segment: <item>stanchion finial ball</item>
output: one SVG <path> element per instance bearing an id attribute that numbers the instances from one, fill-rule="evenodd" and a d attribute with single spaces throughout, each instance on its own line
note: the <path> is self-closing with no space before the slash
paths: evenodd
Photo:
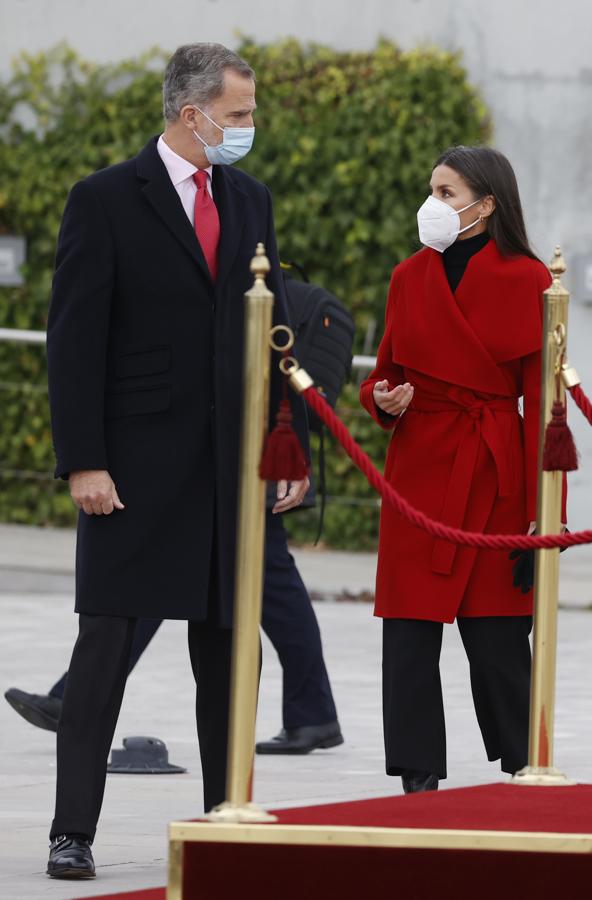
<path id="1" fill-rule="evenodd" d="M 556 245 L 553 258 L 549 264 L 549 268 L 555 280 L 559 279 L 562 274 L 566 271 L 566 265 L 560 246 Z"/>
<path id="2" fill-rule="evenodd" d="M 256 256 L 251 260 L 250 271 L 257 279 L 264 279 L 270 270 L 270 264 L 265 252 L 265 248 L 263 243 L 258 243 L 256 250 Z"/>

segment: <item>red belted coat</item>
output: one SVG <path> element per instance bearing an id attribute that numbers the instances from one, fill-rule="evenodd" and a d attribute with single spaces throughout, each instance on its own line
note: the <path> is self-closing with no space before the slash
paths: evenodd
<path id="1" fill-rule="evenodd" d="M 440 253 L 427 247 L 394 269 L 388 296 L 385 333 L 379 348 L 376 368 L 361 386 L 361 402 L 381 427 L 393 429 L 384 476 L 411 504 L 437 520 L 466 530 L 489 533 L 526 533 L 530 521 L 536 518 L 537 467 L 542 326 L 542 292 L 550 284 L 550 275 L 544 264 L 523 256 L 503 257 L 492 239 L 472 257 L 454 294 L 449 287 Z M 458 616 L 528 615 L 532 612 L 532 592 L 525 595 L 512 585 L 512 564 L 506 551 L 478 551 L 437 540 L 410 524 L 386 502 L 382 505 L 376 591 L 375 615 L 451 622 Z M 391 418 L 376 407 L 373 397 L 374 383 L 387 378 L 391 387 L 409 381 L 416 390 L 405 414 Z M 519 410 L 519 398 L 523 397 L 523 416 Z"/>

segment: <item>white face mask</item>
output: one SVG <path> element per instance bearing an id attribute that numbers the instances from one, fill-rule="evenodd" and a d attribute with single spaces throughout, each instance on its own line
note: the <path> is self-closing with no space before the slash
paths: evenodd
<path id="1" fill-rule="evenodd" d="M 470 229 L 480 221 L 481 216 L 471 224 L 461 229 L 460 224 L 460 213 L 480 202 L 482 197 L 459 210 L 455 210 L 443 201 L 430 195 L 418 211 L 417 216 L 419 235 L 421 243 L 438 251 L 442 252 L 450 246 L 461 233 Z"/>
<path id="2" fill-rule="evenodd" d="M 216 123 L 201 109 L 195 106 L 198 111 L 202 113 L 208 121 L 223 133 L 223 138 L 220 144 L 213 146 L 208 145 L 197 132 L 193 131 L 194 136 L 203 144 L 207 159 L 212 164 L 218 164 L 231 165 L 247 155 L 253 144 L 255 131 L 255 127 L 221 127 Z"/>

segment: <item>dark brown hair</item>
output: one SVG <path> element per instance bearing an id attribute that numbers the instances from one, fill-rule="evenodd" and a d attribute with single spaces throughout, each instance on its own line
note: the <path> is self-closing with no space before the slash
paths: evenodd
<path id="1" fill-rule="evenodd" d="M 487 229 L 503 256 L 522 255 L 535 259 L 539 259 L 529 245 L 515 173 L 508 159 L 499 151 L 485 147 L 471 147 L 459 145 L 448 149 L 439 157 L 434 166 L 445 165 L 451 168 L 462 177 L 477 199 L 491 194 L 496 200 L 495 210 L 486 220 Z"/>

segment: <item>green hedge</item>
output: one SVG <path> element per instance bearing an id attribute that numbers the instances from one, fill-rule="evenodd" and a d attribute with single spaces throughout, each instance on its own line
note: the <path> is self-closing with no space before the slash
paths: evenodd
<path id="1" fill-rule="evenodd" d="M 340 296 L 354 313 L 358 328 L 358 352 L 369 320 L 382 320 L 385 293 L 393 264 L 417 248 L 415 211 L 425 197 L 431 166 L 438 153 L 449 144 L 483 142 L 489 138 L 489 119 L 457 56 L 430 48 L 403 53 L 392 44 L 382 41 L 372 53 L 345 53 L 290 41 L 263 46 L 245 40 L 239 50 L 256 69 L 258 81 L 257 135 L 254 149 L 242 166 L 271 187 L 275 201 L 276 224 L 282 256 L 304 264 L 311 278 Z M 10 79 L 0 83 L 0 225 L 0 233 L 24 234 L 29 245 L 24 287 L 0 290 L 0 327 L 45 328 L 56 236 L 67 192 L 73 182 L 92 171 L 134 155 L 151 135 L 161 131 L 161 78 L 166 55 L 155 49 L 138 59 L 113 65 L 91 65 L 63 46 L 44 54 L 19 56 Z M 53 463 L 45 389 L 45 357 L 41 347 L 0 344 L 0 402 L 3 416 L 0 438 L 0 520 L 65 526 L 75 519 L 66 489 L 49 478 Z M 329 495 L 342 498 L 328 505 L 325 540 L 335 546 L 370 547 L 376 535 L 377 507 L 371 491 L 338 451 L 329 451 Z M 340 411 L 377 461 L 384 457 L 386 438 L 359 410 L 354 385 L 345 391 Z M 314 513 L 291 518 L 291 527 L 297 538 L 308 539 L 314 532 Z"/>

